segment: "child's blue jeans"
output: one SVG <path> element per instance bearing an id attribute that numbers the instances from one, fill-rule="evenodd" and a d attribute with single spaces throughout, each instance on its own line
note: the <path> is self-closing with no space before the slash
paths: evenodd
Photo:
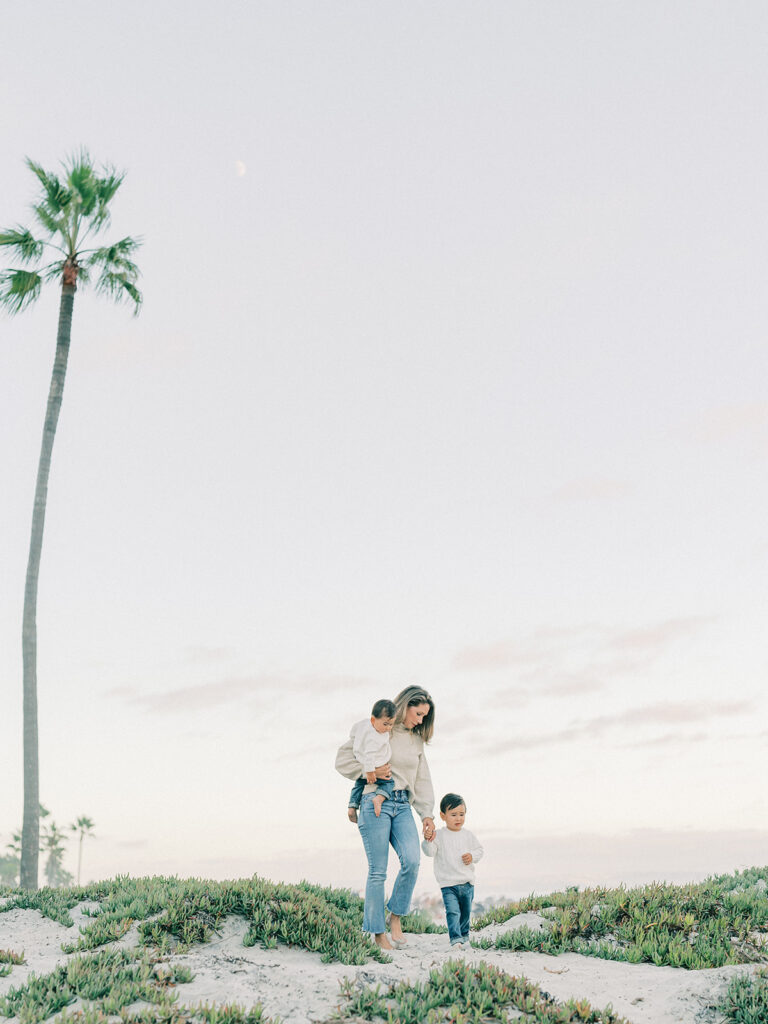
<path id="1" fill-rule="evenodd" d="M 450 942 L 453 944 L 467 940 L 469 936 L 470 915 L 474 896 L 474 887 L 472 883 L 463 883 L 458 885 L 443 887 L 441 891 L 445 908 Z"/>
<path id="2" fill-rule="evenodd" d="M 359 810 L 361 802 L 363 790 L 367 784 L 366 776 L 362 776 L 355 781 L 352 788 L 349 799 L 348 806 Z M 394 779 L 387 780 L 377 780 L 377 786 L 376 793 L 383 793 L 387 798 L 391 798 L 394 790 Z"/>

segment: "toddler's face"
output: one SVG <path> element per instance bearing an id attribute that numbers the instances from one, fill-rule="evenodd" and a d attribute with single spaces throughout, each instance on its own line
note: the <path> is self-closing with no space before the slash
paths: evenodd
<path id="1" fill-rule="evenodd" d="M 394 724 L 394 718 L 384 716 L 380 718 L 371 717 L 371 722 L 375 731 L 382 734 L 384 733 L 391 732 Z"/>
<path id="2" fill-rule="evenodd" d="M 464 824 L 466 813 L 466 808 L 463 803 L 445 812 L 440 812 L 440 816 L 446 824 L 447 829 L 451 831 L 460 831 Z"/>

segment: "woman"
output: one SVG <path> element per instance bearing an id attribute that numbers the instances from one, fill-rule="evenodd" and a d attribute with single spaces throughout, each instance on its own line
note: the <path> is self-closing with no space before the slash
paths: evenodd
<path id="1" fill-rule="evenodd" d="M 363 930 L 373 933 L 377 945 L 383 949 L 401 948 L 406 945 L 400 918 L 408 912 L 419 869 L 420 843 L 411 808 L 411 804 L 422 820 L 424 838 L 431 839 L 435 831 L 433 816 L 434 796 L 429 769 L 423 749 L 433 734 L 435 709 L 433 700 L 423 688 L 410 685 L 395 698 L 396 716 L 390 739 L 391 762 L 377 769 L 377 779 L 394 778 L 395 788 L 392 797 L 385 800 L 378 817 L 374 814 L 373 803 L 374 785 L 365 786 L 360 810 L 359 827 L 369 866 L 365 895 Z M 385 906 L 385 885 L 390 843 L 399 858 L 400 868 L 389 902 L 391 944 L 386 933 Z M 359 777 L 360 766 L 353 756 L 349 742 L 339 750 L 335 768 L 350 780 Z"/>

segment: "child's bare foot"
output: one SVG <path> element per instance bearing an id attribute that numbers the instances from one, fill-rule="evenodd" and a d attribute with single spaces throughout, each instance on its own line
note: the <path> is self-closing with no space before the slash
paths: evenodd
<path id="1" fill-rule="evenodd" d="M 390 943 L 385 932 L 374 936 L 374 940 L 377 946 L 382 949 L 388 950 L 392 950 L 394 948 Z"/>
<path id="2" fill-rule="evenodd" d="M 356 808 L 350 806 L 348 809 L 348 817 L 351 823 L 358 823 L 358 817 Z"/>
<path id="3" fill-rule="evenodd" d="M 386 797 L 381 794 L 376 794 L 373 798 L 374 812 L 376 817 L 379 817 L 381 812 L 381 808 Z"/>

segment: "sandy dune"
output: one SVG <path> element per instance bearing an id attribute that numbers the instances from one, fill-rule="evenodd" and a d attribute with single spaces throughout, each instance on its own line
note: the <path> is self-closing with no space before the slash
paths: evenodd
<path id="1" fill-rule="evenodd" d="M 193 982 L 179 986 L 179 1001 L 187 1007 L 206 1002 L 262 1003 L 266 1013 L 279 1016 L 288 1024 L 314 1024 L 327 1019 L 342 1000 L 338 983 L 346 977 L 357 985 L 388 984 L 406 979 L 422 980 L 432 968 L 455 956 L 473 962 L 484 960 L 513 975 L 524 975 L 559 999 L 586 998 L 596 1007 L 610 1005 L 634 1024 L 714 1024 L 721 1018 L 713 1009 L 732 975 L 749 967 L 729 967 L 695 972 L 643 964 L 634 965 L 571 954 L 554 957 L 539 954 L 470 948 L 449 950 L 447 935 L 409 935 L 409 948 L 391 953 L 392 964 L 369 963 L 363 967 L 321 963 L 320 955 L 293 948 L 266 950 L 241 944 L 247 925 L 241 917 L 228 918 L 212 941 L 173 958 L 195 972 Z M 44 974 L 68 959 L 60 945 L 76 937 L 78 925 L 87 921 L 80 906 L 71 911 L 75 925 L 69 929 L 41 916 L 38 911 L 14 909 L 0 914 L 0 948 L 26 953 L 26 965 L 14 967 L 10 975 L 0 979 L 0 995 L 22 984 L 30 973 Z M 513 921 L 485 929 L 489 936 L 511 928 Z M 536 915 L 527 914 L 525 923 L 535 924 Z M 122 942 L 134 943 L 137 936 L 129 934 Z"/>

